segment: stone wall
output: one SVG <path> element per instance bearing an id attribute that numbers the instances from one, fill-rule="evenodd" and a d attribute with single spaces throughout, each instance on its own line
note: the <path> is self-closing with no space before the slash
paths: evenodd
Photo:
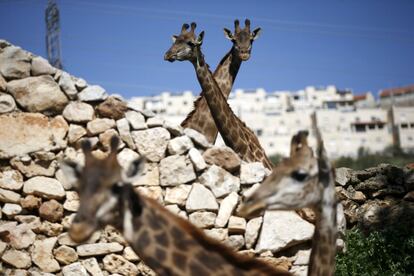
<path id="1" fill-rule="evenodd" d="M 185 129 L 167 122 L 148 111 L 139 109 L 125 102 L 118 96 L 111 96 L 100 86 L 90 85 L 84 80 L 51 67 L 47 61 L 0 39 L 0 239 L 0 271 L 13 275 L 52 275 L 107 275 L 111 274 L 132 275 L 138 274 L 151 275 L 151 271 L 139 259 L 116 231 L 109 226 L 93 235 L 86 244 L 77 244 L 68 237 L 67 231 L 78 207 L 78 195 L 64 177 L 58 163 L 62 158 L 84 163 L 84 157 L 78 146 L 84 138 L 92 141 L 95 157 L 106 157 L 111 135 L 117 135 L 123 140 L 119 150 L 118 159 L 123 167 L 142 154 L 148 159 L 143 176 L 133 184 L 139 192 L 156 199 L 173 213 L 183 217 L 204 230 L 207 234 L 245 254 L 255 255 L 276 265 L 301 272 L 306 271 L 309 254 L 309 241 L 313 235 L 314 226 L 294 212 L 267 212 L 264 216 L 249 220 L 233 215 L 242 195 L 253 191 L 269 172 L 259 163 L 244 164 L 230 148 L 211 146 L 203 135 L 191 129 Z M 299 246 L 302 250 L 293 250 L 288 257 L 281 257 L 292 246 Z"/>

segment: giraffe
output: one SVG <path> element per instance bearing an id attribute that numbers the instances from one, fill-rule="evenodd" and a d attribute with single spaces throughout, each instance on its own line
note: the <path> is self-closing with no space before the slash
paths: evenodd
<path id="1" fill-rule="evenodd" d="M 234 34 L 228 29 L 224 28 L 225 37 L 231 41 L 233 45 L 229 52 L 223 57 L 213 74 L 213 76 L 225 98 L 227 99 L 231 91 L 234 82 L 242 62 L 249 60 L 253 41 L 259 37 L 262 28 L 257 28 L 250 32 L 250 19 L 245 19 L 245 29 L 240 28 L 239 20 L 234 20 Z M 194 103 L 194 108 L 187 116 L 181 124 L 182 127 L 195 129 L 204 135 L 210 143 L 214 144 L 218 133 L 218 131 L 205 98 L 203 95 L 205 91 L 202 91 Z"/>
<path id="2" fill-rule="evenodd" d="M 276 166 L 271 174 L 252 195 L 244 199 L 240 207 L 239 212 L 239 216 L 253 216 L 261 213 L 266 210 L 295 210 L 307 207 L 312 208 L 316 214 L 315 231 L 313 238 L 308 275 L 334 275 L 335 269 L 335 263 L 337 228 L 337 203 L 335 195 L 334 173 L 330 163 L 327 158 L 319 131 L 314 123 L 314 129 L 317 140 L 317 148 L 318 158 L 314 158 L 312 150 L 307 143 L 308 131 L 302 131 L 293 137 L 291 148 L 293 150 L 290 157 L 284 160 L 277 166 Z"/>
<path id="3" fill-rule="evenodd" d="M 204 30 L 196 37 L 195 33 L 196 23 L 191 23 L 191 30 L 187 31 L 189 24 L 183 24 L 181 32 L 179 36 L 173 36 L 174 42 L 170 49 L 165 54 L 164 59 L 172 62 L 176 60 L 182 61 L 187 60 L 191 62 L 195 68 L 196 74 L 214 121 L 225 143 L 237 153 L 239 154 L 242 160 L 249 162 L 262 162 L 266 168 L 272 170 L 272 164 L 266 155 L 258 139 L 251 129 L 233 113 L 211 72 L 208 65 L 205 61 L 201 50 L 201 46 L 204 35 Z"/>
<path id="4" fill-rule="evenodd" d="M 200 230 L 187 221 L 171 213 L 156 201 L 139 194 L 130 183 L 142 170 L 144 162 L 142 158 L 133 161 L 127 170 L 123 171 L 117 160 L 117 149 L 120 140 L 114 136 L 111 140 L 111 151 L 105 159 L 97 159 L 92 155 L 90 142 L 86 141 L 81 145 L 85 156 L 85 165 L 83 169 L 74 162 L 63 162 L 61 166 L 68 180 L 73 184 L 77 183 L 80 199 L 80 206 L 69 231 L 70 238 L 79 243 L 88 239 L 94 231 L 101 229 L 107 225 L 111 225 L 120 231 L 138 256 L 159 275 L 196 275 L 200 276 L 209 275 L 292 275 L 286 271 L 278 269 L 258 259 L 240 255 L 223 245 L 207 236 Z"/>

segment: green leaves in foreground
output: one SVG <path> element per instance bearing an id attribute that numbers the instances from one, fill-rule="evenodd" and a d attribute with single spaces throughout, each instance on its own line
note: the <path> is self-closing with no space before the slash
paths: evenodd
<path id="1" fill-rule="evenodd" d="M 395 228 L 372 232 L 366 236 L 357 227 L 347 231 L 346 238 L 347 248 L 347 252 L 343 254 L 339 253 L 336 259 L 336 275 L 414 275 L 414 229 L 409 229 L 403 226 L 398 226 Z"/>

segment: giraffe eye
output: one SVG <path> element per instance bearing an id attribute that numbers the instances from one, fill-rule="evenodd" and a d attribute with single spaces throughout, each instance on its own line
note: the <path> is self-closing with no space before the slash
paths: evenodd
<path id="1" fill-rule="evenodd" d="M 308 173 L 302 170 L 296 170 L 291 173 L 291 177 L 297 181 L 301 182 L 305 180 L 308 176 Z"/>

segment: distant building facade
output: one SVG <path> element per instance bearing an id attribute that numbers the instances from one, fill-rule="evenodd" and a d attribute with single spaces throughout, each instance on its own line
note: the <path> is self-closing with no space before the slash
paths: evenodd
<path id="1" fill-rule="evenodd" d="M 403 150 L 410 151 L 414 149 L 414 107 L 409 107 L 380 108 L 373 95 L 369 92 L 362 95 L 354 95 L 351 90 L 341 90 L 333 86 L 318 88 L 310 86 L 298 91 L 285 91 L 267 92 L 263 89 L 249 90 L 237 89 L 231 93 L 228 102 L 235 113 L 255 132 L 268 155 L 278 154 L 284 156 L 289 155 L 290 141 L 292 136 L 299 130 L 310 129 L 311 125 L 310 117 L 312 113 L 316 112 L 318 125 L 324 139 L 328 155 L 332 158 L 344 156 L 356 157 L 360 148 L 373 152 L 381 152 L 388 147 L 397 143 Z M 130 100 L 145 109 L 149 109 L 170 121 L 179 124 L 192 109 L 195 97 L 189 90 L 179 94 L 164 92 L 157 96 L 134 98 Z M 310 143 L 314 145 L 314 140 L 311 136 Z M 217 143 L 224 143 L 220 138 Z"/>

